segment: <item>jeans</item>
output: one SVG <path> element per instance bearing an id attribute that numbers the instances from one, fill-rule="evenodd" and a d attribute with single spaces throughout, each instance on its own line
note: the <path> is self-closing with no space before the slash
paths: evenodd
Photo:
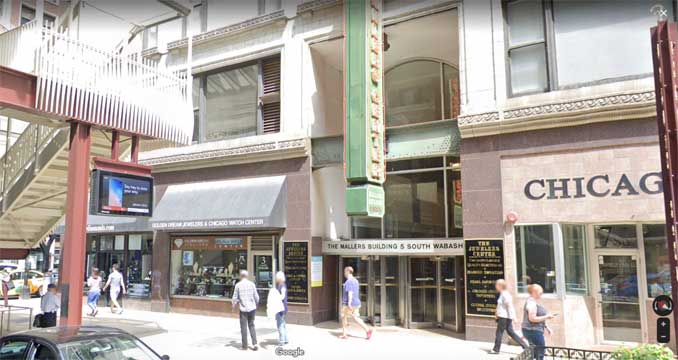
<path id="1" fill-rule="evenodd" d="M 248 312 L 243 312 L 241 311 L 239 315 L 242 345 L 243 348 L 246 348 L 248 345 L 247 338 L 247 334 L 248 328 L 252 341 L 252 345 L 257 345 L 256 333 L 254 323 L 256 310 Z"/>
<path id="2" fill-rule="evenodd" d="M 97 304 L 101 294 L 99 291 L 89 291 L 88 294 L 87 304 L 91 309 L 93 314 L 97 309 Z"/>
<path id="3" fill-rule="evenodd" d="M 524 336 L 534 348 L 534 359 L 539 360 L 544 360 L 545 344 L 545 340 L 544 336 L 543 331 L 526 329 L 523 328 L 522 331 Z"/>
<path id="4" fill-rule="evenodd" d="M 515 332 L 513 328 L 511 319 L 503 318 L 498 318 L 495 338 L 495 342 L 493 350 L 499 352 L 501 347 L 503 338 L 504 332 L 507 332 L 510 337 L 515 341 L 523 348 L 527 348 L 528 346 Z"/>
<path id="5" fill-rule="evenodd" d="M 285 316 L 287 315 L 283 312 L 279 312 L 281 313 L 276 314 L 276 320 L 279 337 L 279 341 L 280 345 L 284 345 L 288 343 L 287 333 L 286 326 L 286 321 Z"/>

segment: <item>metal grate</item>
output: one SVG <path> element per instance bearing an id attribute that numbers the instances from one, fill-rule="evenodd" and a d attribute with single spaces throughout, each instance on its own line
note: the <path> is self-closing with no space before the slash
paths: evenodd
<path id="1" fill-rule="evenodd" d="M 274 237 L 270 235 L 264 236 L 254 236 L 251 238 L 250 251 L 273 251 L 273 241 Z"/>

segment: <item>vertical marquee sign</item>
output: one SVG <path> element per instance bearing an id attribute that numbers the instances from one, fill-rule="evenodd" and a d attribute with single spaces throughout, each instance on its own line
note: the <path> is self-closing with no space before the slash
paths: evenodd
<path id="1" fill-rule="evenodd" d="M 381 20 L 382 0 L 347 0 L 345 4 L 346 32 L 345 43 L 346 87 L 346 98 L 345 147 L 346 157 L 345 172 L 348 185 L 346 196 L 346 211 L 349 216 L 361 216 L 382 217 L 384 212 L 384 191 L 382 186 L 385 179 L 384 140 L 384 116 L 382 88 L 383 78 L 383 46 L 382 41 L 383 33 Z"/>

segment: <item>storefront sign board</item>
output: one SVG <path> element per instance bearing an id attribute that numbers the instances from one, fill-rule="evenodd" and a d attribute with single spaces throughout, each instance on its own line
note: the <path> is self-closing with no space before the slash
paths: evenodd
<path id="1" fill-rule="evenodd" d="M 243 238 L 229 238 L 205 236 L 183 236 L 181 237 L 176 237 L 172 238 L 171 246 L 172 250 L 222 250 L 226 249 L 239 250 L 247 250 L 247 241 Z"/>
<path id="2" fill-rule="evenodd" d="M 384 189 L 380 186 L 369 184 L 368 185 L 354 186 L 347 188 L 346 195 L 346 211 L 347 215 L 352 216 L 383 217 L 385 210 L 385 198 Z"/>
<path id="3" fill-rule="evenodd" d="M 308 242 L 285 242 L 283 245 L 283 268 L 287 280 L 288 302 L 293 303 L 298 303 L 307 304 L 309 301 L 308 291 L 309 286 L 308 275 L 309 269 Z"/>
<path id="4" fill-rule="evenodd" d="M 467 239 L 465 243 L 466 288 L 466 314 L 474 316 L 488 316 L 493 317 L 495 313 L 497 296 L 495 285 L 496 280 L 504 278 L 504 247 L 503 240 L 499 239 Z"/>
<path id="5" fill-rule="evenodd" d="M 323 241 L 323 253 L 330 255 L 441 255 L 460 256 L 464 255 L 464 241 L 460 239 L 376 239 L 372 240 L 327 241 Z"/>

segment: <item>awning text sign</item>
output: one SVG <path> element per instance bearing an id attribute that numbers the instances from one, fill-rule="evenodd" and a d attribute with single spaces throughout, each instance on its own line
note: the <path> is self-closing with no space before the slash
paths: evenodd
<path id="1" fill-rule="evenodd" d="M 331 255 L 387 255 L 392 254 L 409 255 L 458 255 L 460 256 L 464 254 L 464 242 L 460 239 L 375 239 L 373 240 L 328 241 L 323 241 L 323 253 Z"/>

